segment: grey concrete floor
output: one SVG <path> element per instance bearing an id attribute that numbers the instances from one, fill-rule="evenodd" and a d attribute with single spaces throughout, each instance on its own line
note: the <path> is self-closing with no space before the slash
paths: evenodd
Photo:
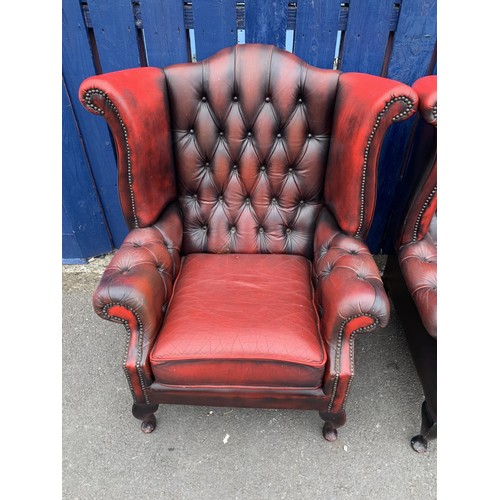
<path id="1" fill-rule="evenodd" d="M 126 337 L 123 327 L 100 319 L 92 310 L 92 295 L 106 261 L 106 257 L 85 266 L 63 266 L 63 397 L 62 402 L 63 498 L 68 499 L 310 499 L 434 499 L 437 495 L 437 441 L 432 442 L 427 453 L 420 456 L 411 449 L 409 442 L 420 426 L 420 406 L 423 399 L 422 391 L 406 345 L 403 331 L 394 312 L 387 328 L 356 338 L 355 375 L 347 406 L 347 424 L 340 430 L 337 443 L 326 443 L 321 434 L 322 422 L 316 411 L 273 410 L 183 406 L 179 405 L 161 406 L 157 412 L 158 426 L 152 434 L 144 436 L 131 412 L 132 400 L 121 366 Z"/>

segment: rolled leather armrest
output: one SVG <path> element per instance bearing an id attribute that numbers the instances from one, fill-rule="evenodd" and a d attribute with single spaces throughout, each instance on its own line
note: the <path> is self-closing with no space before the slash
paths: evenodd
<path id="1" fill-rule="evenodd" d="M 414 301 L 425 329 L 432 337 L 437 338 L 437 249 L 432 236 L 428 233 L 421 241 L 412 242 L 400 249 L 398 255 L 401 271 L 409 291 Z"/>
<path id="2" fill-rule="evenodd" d="M 176 198 L 176 184 L 171 141 L 171 132 L 167 89 L 164 70 L 148 66 L 108 73 L 91 77 L 82 82 L 79 93 L 81 102 L 86 109 L 92 113 L 103 116 L 109 125 L 117 150 L 119 196 L 123 212 L 129 228 L 148 227 L 155 221 L 165 208 L 169 204 Z"/>
<path id="3" fill-rule="evenodd" d="M 182 241 L 182 222 L 177 204 L 171 204 L 152 227 L 135 229 L 129 233 L 106 269 L 94 294 L 93 301 L 94 308 L 97 314 L 108 320 L 129 324 L 133 321 L 140 334 L 141 349 L 146 350 L 153 341 L 160 327 L 171 295 L 172 289 L 180 264 L 180 249 Z"/>
<path id="4" fill-rule="evenodd" d="M 345 234 L 338 227 L 331 213 L 325 208 L 320 216 L 316 230 L 314 245 L 315 250 L 314 267 L 316 278 L 316 299 L 321 312 L 321 328 L 324 339 L 330 347 L 335 349 L 345 333 L 351 334 L 368 331 L 378 326 L 384 327 L 388 323 L 390 312 L 390 304 L 384 288 L 378 268 L 367 246 L 362 240 Z"/>

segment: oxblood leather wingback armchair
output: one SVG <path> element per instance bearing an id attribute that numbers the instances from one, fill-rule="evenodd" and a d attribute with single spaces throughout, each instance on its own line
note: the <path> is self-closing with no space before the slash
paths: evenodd
<path id="1" fill-rule="evenodd" d="M 142 421 L 142 431 L 151 433 L 157 423 L 154 414 L 160 403 L 244 407 L 317 409 L 325 423 L 322 431 L 327 440 L 336 440 L 337 428 L 345 423 L 345 404 L 353 373 L 353 342 L 356 334 L 387 325 L 390 306 L 376 265 L 362 238 L 367 234 L 375 208 L 377 162 L 383 136 L 391 124 L 412 115 L 417 98 L 410 87 L 381 77 L 313 68 L 292 54 L 268 45 L 248 44 L 225 49 L 201 62 L 174 65 L 163 69 L 146 67 L 93 76 L 82 83 L 79 96 L 86 109 L 106 118 L 117 146 L 120 203 L 131 231 L 108 266 L 94 295 L 94 309 L 103 318 L 124 324 L 128 335 L 124 369 L 134 399 L 133 414 Z"/>
<path id="2" fill-rule="evenodd" d="M 420 140 L 414 146 L 418 148 L 413 165 L 420 170 L 420 180 L 409 204 L 395 247 L 395 252 L 389 255 L 384 276 L 384 281 L 405 331 L 412 358 L 422 385 L 425 398 L 421 409 L 422 421 L 420 434 L 412 438 L 411 445 L 415 451 L 422 452 L 427 449 L 428 441 L 436 438 L 437 434 L 437 158 L 436 154 L 437 126 L 437 76 L 428 76 L 417 80 L 413 86 L 419 97 L 419 111 L 426 124 Z"/>

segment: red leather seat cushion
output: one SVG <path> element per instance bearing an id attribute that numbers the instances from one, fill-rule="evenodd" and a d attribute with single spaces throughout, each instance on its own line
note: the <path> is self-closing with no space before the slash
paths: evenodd
<path id="1" fill-rule="evenodd" d="M 289 387 L 317 388 L 322 384 L 326 354 L 319 332 L 318 317 L 314 304 L 310 262 L 302 256 L 274 254 L 191 254 L 184 259 L 165 321 L 151 353 L 151 363 L 156 382 L 171 385 Z"/>

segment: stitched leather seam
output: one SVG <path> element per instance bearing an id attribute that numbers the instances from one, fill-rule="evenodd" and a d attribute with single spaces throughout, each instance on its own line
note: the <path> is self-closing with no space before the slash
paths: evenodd
<path id="1" fill-rule="evenodd" d="M 128 132 L 123 120 L 117 108 L 105 92 L 99 89 L 88 89 L 83 96 L 87 107 L 103 116 L 104 114 L 104 110 L 92 103 L 92 94 L 100 94 L 105 100 L 107 104 L 117 117 L 124 135 L 127 159 L 127 177 L 129 188 L 134 227 L 138 229 L 139 224 L 136 212 L 134 193 L 132 188 L 131 157 L 131 150 L 128 138 Z"/>
<path id="2" fill-rule="evenodd" d="M 437 104 L 435 104 L 432 108 L 432 114 L 434 118 L 434 120 L 437 120 Z"/>
<path id="3" fill-rule="evenodd" d="M 127 343 L 124 358 L 122 364 L 134 401 L 137 402 L 129 372 L 126 366 L 127 355 L 129 350 L 131 337 L 131 329 L 128 321 L 117 316 L 113 316 L 108 313 L 108 308 L 115 306 L 123 307 L 133 313 L 139 325 L 139 330 L 138 349 L 135 366 L 136 368 L 145 402 L 149 405 L 149 399 L 146 392 L 146 388 L 142 371 L 140 364 L 140 361 L 142 357 L 143 333 L 143 324 L 137 312 L 129 306 L 116 302 L 111 302 L 103 306 L 102 313 L 105 318 L 109 320 L 117 321 L 123 324 L 127 332 Z"/>
<path id="4" fill-rule="evenodd" d="M 366 182 L 366 177 L 368 162 L 372 141 L 383 117 L 385 114 L 394 103 L 398 101 L 403 101 L 407 106 L 404 111 L 401 112 L 392 118 L 392 121 L 395 122 L 409 114 L 413 109 L 414 104 L 412 100 L 405 96 L 397 96 L 399 97 L 394 97 L 387 102 L 384 107 L 377 115 L 376 121 L 368 138 L 364 153 L 364 157 L 362 169 L 361 191 L 360 198 L 360 216 L 358 228 L 354 236 L 359 238 L 364 222 L 364 209 Z"/>
<path id="5" fill-rule="evenodd" d="M 327 410 L 329 412 L 331 411 L 336 394 L 337 387 L 339 379 L 341 350 L 343 336 L 345 328 L 351 320 L 362 317 L 369 317 L 375 320 L 373 324 L 358 328 L 351 333 L 350 340 L 350 363 L 351 375 L 343 402 L 342 408 L 344 408 L 345 402 L 352 378 L 353 368 L 353 358 L 354 354 L 353 347 L 353 341 L 356 334 L 360 332 L 365 332 L 374 329 L 379 323 L 379 319 L 368 313 L 351 316 L 344 320 L 340 327 L 336 345 L 336 353 L 334 367 L 336 373 L 334 383 Z"/>
<path id="6" fill-rule="evenodd" d="M 416 242 L 418 237 L 418 231 L 420 226 L 421 220 L 425 211 L 429 205 L 435 195 L 437 191 L 437 185 L 435 185 L 432 190 L 430 194 L 429 194 L 420 210 L 418 215 L 414 226 L 412 238 L 412 242 Z"/>

